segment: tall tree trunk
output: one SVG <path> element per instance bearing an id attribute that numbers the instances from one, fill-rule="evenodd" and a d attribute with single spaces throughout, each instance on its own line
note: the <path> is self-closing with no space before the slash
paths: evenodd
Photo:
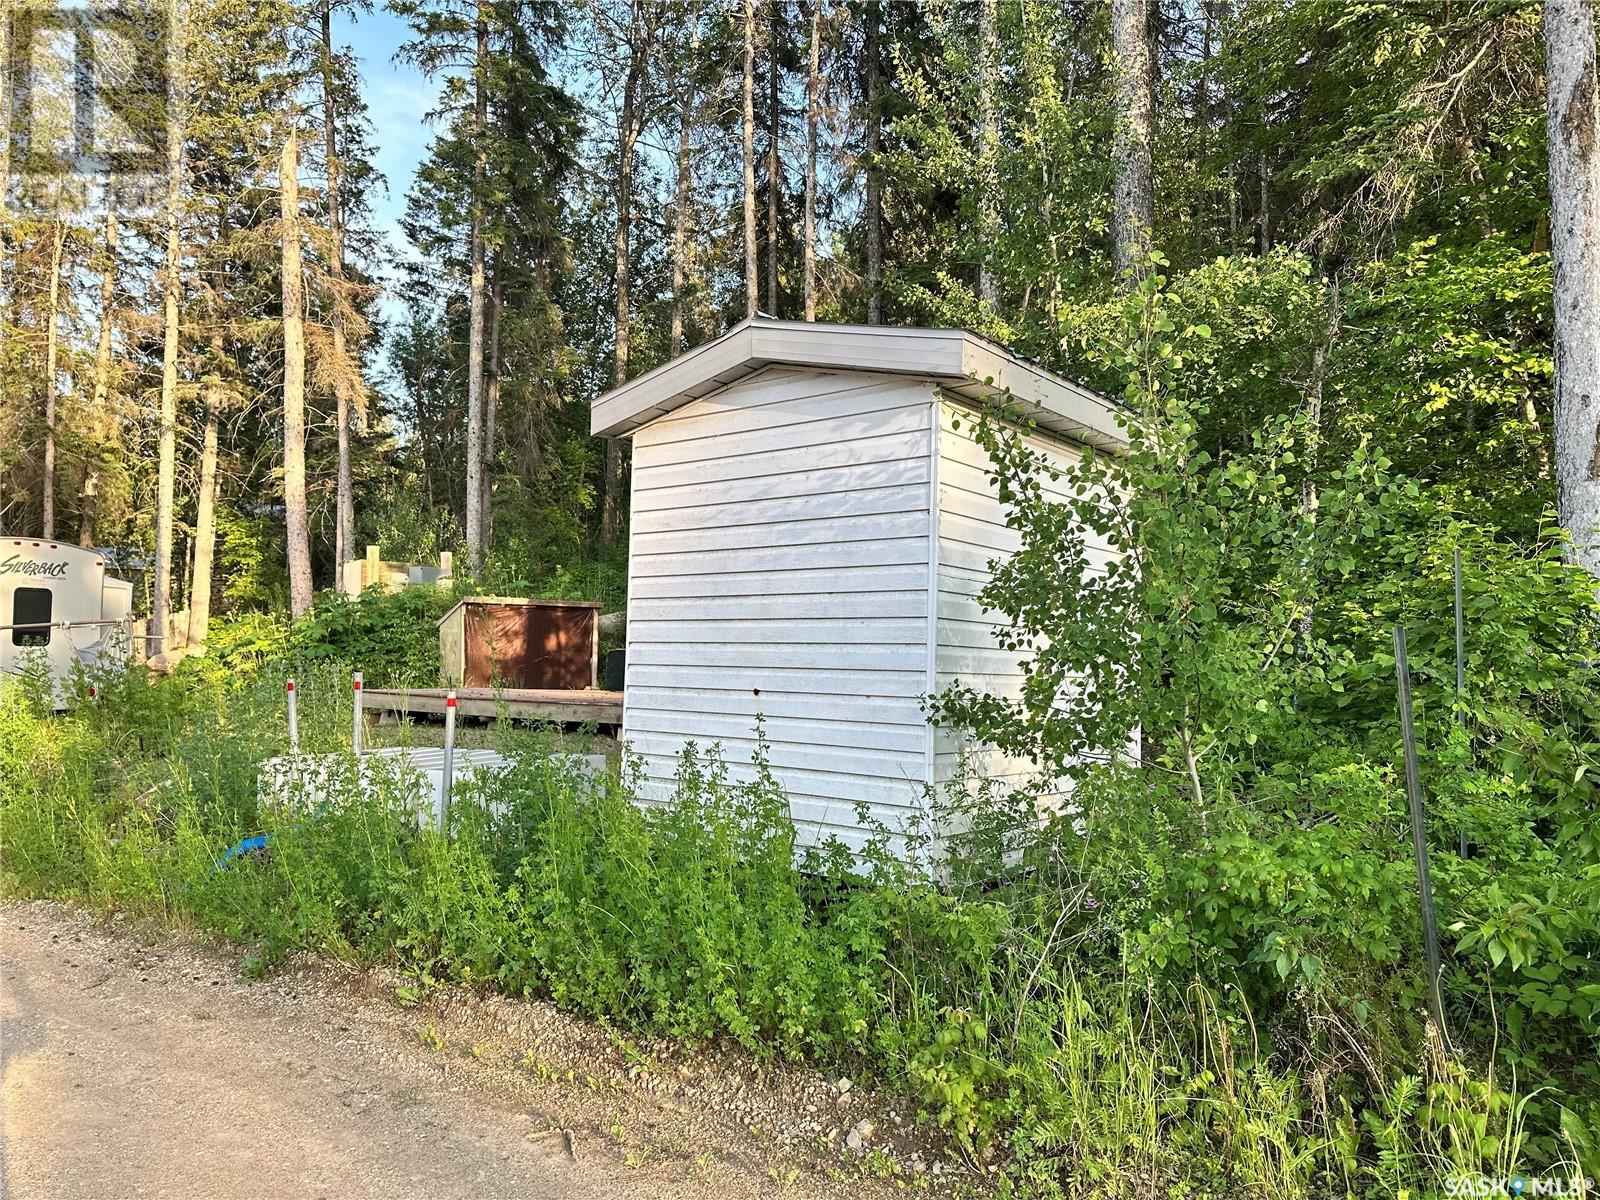
<path id="1" fill-rule="evenodd" d="M 1600 146 L 1600 115 L 1597 110 L 1595 19 L 1591 0 L 1544 0 L 1546 56 L 1548 149 L 1555 320 L 1555 468 L 1559 517 L 1569 534 L 1568 557 L 1600 580 Z"/>
<path id="2" fill-rule="evenodd" d="M 686 348 L 686 293 L 691 275 L 689 222 L 693 193 L 692 143 L 695 91 L 691 73 L 685 70 L 680 81 L 681 88 L 673 227 L 673 294 L 669 343 L 669 353 L 675 357 Z M 691 13 L 690 62 L 697 58 L 699 39 L 699 19 L 696 11 Z"/>
<path id="3" fill-rule="evenodd" d="M 471 201 L 471 266 L 468 347 L 468 403 L 466 445 L 465 533 L 470 572 L 475 576 L 483 572 L 484 548 L 481 522 L 483 507 L 483 401 L 486 280 L 485 276 L 484 191 L 487 164 L 486 151 L 488 29 L 485 0 L 477 0 L 476 53 L 473 74 L 474 99 L 473 134 L 474 151 L 473 190 Z"/>
<path id="4" fill-rule="evenodd" d="M 1201 42 L 1195 110 L 1198 133 L 1197 160 L 1203 171 L 1207 166 L 1207 150 L 1211 103 L 1210 82 L 1212 67 L 1213 20 L 1212 0 L 1201 0 Z"/>
<path id="5" fill-rule="evenodd" d="M 187 644 L 192 647 L 203 646 L 208 639 L 216 540 L 216 506 L 218 494 L 218 444 L 220 417 L 228 397 L 225 368 L 229 362 L 224 331 L 223 296 L 226 283 L 225 260 L 217 260 L 210 295 L 210 359 L 204 386 L 205 417 L 196 504 L 196 519 L 192 548 L 191 579 Z M 225 252 L 228 246 L 229 224 L 226 205 L 219 207 L 214 246 Z"/>
<path id="6" fill-rule="evenodd" d="M 630 44 L 631 60 L 625 81 L 618 130 L 618 165 L 616 195 L 616 227 L 614 248 L 615 298 L 612 386 L 619 387 L 627 380 L 630 349 L 631 296 L 630 263 L 633 167 L 638 128 L 639 91 L 643 81 L 642 49 Z M 605 439 L 605 485 L 602 506 L 601 540 L 606 546 L 614 543 L 620 530 L 623 502 L 623 448 L 618 438 Z"/>
<path id="7" fill-rule="evenodd" d="M 430 426 L 424 396 L 425 382 L 428 378 L 428 370 L 432 365 L 433 354 L 424 352 L 428 362 L 417 369 L 417 378 L 412 390 L 414 428 L 419 431 L 429 430 Z M 434 480 L 433 464 L 430 460 L 430 438 L 422 437 L 419 456 L 429 509 L 435 508 L 438 503 Z"/>
<path id="8" fill-rule="evenodd" d="M 497 422 L 501 391 L 501 339 L 503 300 L 503 273 L 502 252 L 496 248 L 491 276 L 487 374 L 485 396 L 484 453 L 488 476 L 492 476 L 497 459 Z M 492 547 L 492 485 L 487 478 L 482 490 L 480 523 L 486 554 Z"/>
<path id="9" fill-rule="evenodd" d="M 1269 184 L 1270 174 L 1265 153 L 1258 158 L 1259 211 L 1259 252 L 1263 255 L 1268 254 L 1272 247 L 1271 217 Z"/>
<path id="10" fill-rule="evenodd" d="M 768 138 L 767 273 L 768 313 L 775 317 L 779 315 L 779 203 L 782 179 L 779 146 L 781 131 L 781 114 L 778 13 L 779 0 L 769 0 L 768 41 L 769 121 Z"/>
<path id="11" fill-rule="evenodd" d="M 291 110 L 280 158 L 281 273 L 284 355 L 284 437 L 283 470 L 291 614 L 298 619 L 310 611 L 313 599 L 306 484 L 304 289 L 298 185 L 298 113 Z"/>
<path id="12" fill-rule="evenodd" d="M 95 430 L 102 428 L 109 420 L 110 391 L 119 236 L 117 198 L 111 195 L 107 200 L 101 277 L 99 317 L 89 418 Z M 98 472 L 92 461 L 86 468 L 80 508 L 79 545 L 89 549 L 94 544 L 98 499 Z"/>
<path id="13" fill-rule="evenodd" d="M 820 122 L 820 40 L 822 0 L 811 0 L 810 48 L 807 81 L 807 122 L 803 264 L 804 318 L 808 323 L 816 320 L 816 197 L 818 149 Z"/>
<path id="14" fill-rule="evenodd" d="M 882 184 L 879 160 L 882 116 L 879 40 L 881 11 L 876 1 L 867 5 L 865 38 L 866 74 L 865 170 L 866 178 L 864 210 L 867 299 L 867 324 L 882 324 Z"/>
<path id="15" fill-rule="evenodd" d="M 180 543 L 181 551 L 174 558 L 183 564 L 182 573 L 182 584 L 178 594 L 184 598 L 185 606 L 192 593 L 192 577 L 190 573 L 191 565 L 192 537 Z"/>
<path id="16" fill-rule="evenodd" d="M 163 361 L 158 434 L 158 475 L 152 600 L 149 627 L 153 635 L 147 644 L 149 653 L 158 654 L 165 651 L 171 609 L 172 555 L 176 469 L 176 437 L 181 271 L 181 196 L 183 161 L 183 96 L 181 63 L 184 52 L 181 19 L 181 0 L 168 0 L 170 62 L 166 122 L 167 175 Z"/>
<path id="17" fill-rule="evenodd" d="M 0 421 L 4 420 L 6 410 L 9 348 L 5 328 L 10 312 L 11 291 L 7 282 L 10 269 L 9 246 L 11 239 L 9 193 L 11 171 L 10 116 L 14 111 L 11 44 L 14 7 L 10 0 L 0 0 L 0 114 L 4 114 L 5 132 L 0 138 Z M 0 517 L 4 516 L 3 502 L 0 502 Z"/>
<path id="18" fill-rule="evenodd" d="M 55 429 L 58 405 L 60 284 L 68 225 L 60 208 L 61 200 L 58 188 L 51 238 L 51 258 L 46 317 L 46 342 L 43 415 L 44 437 L 41 483 L 42 505 L 41 521 L 43 538 L 53 540 L 55 536 L 55 464 L 56 456 Z"/>
<path id="19" fill-rule="evenodd" d="M 744 62 L 742 88 L 743 154 L 743 200 L 747 317 L 755 317 L 759 306 L 756 219 L 755 153 L 754 144 L 754 87 L 755 31 L 754 0 L 744 0 Z"/>
<path id="20" fill-rule="evenodd" d="M 94 546 L 96 533 L 96 514 L 98 494 L 98 472 L 92 464 L 85 468 L 84 484 L 81 501 L 78 542 L 79 548 L 90 549 Z"/>
<path id="21" fill-rule="evenodd" d="M 216 504 L 219 425 L 223 396 L 222 363 L 225 352 L 221 328 L 214 328 L 211 335 L 212 369 L 205 384 L 205 418 L 197 495 L 191 583 L 189 600 L 188 646 L 203 646 L 208 636 L 216 531 L 215 508 Z"/>
<path id="22" fill-rule="evenodd" d="M 1324 336 L 1313 350 L 1305 396 L 1306 423 L 1301 502 L 1302 512 L 1309 523 L 1315 526 L 1320 500 L 1316 479 L 1323 438 L 1324 395 L 1328 356 L 1333 352 L 1342 323 L 1344 298 L 1337 277 L 1329 294 Z M 1316 590 L 1309 560 L 1304 564 L 1305 608 L 1298 624 L 1302 647 L 1309 648 L 1314 627 Z"/>
<path id="23" fill-rule="evenodd" d="M 998 280 L 993 265 L 993 256 L 999 228 L 997 200 L 996 155 L 998 144 L 998 127 L 995 96 L 995 79 L 997 72 L 996 0 L 979 0 L 979 80 L 978 183 L 979 191 L 978 300 L 992 312 L 998 312 L 999 302 Z"/>
<path id="24" fill-rule="evenodd" d="M 329 227 L 329 267 L 334 289 L 330 317 L 330 340 L 335 373 L 334 381 L 337 454 L 335 541 L 336 571 L 342 572 L 345 560 L 355 556 L 352 466 L 351 461 L 350 426 L 356 390 L 361 385 L 348 374 L 356 368 L 347 358 L 344 312 L 346 303 L 342 213 L 340 197 L 340 166 L 337 150 L 331 18 L 332 0 L 323 0 L 321 17 L 323 106 L 328 219 Z"/>
<path id="25" fill-rule="evenodd" d="M 545 414 L 553 390 L 546 381 L 539 389 L 535 401 L 520 406 L 520 427 L 514 438 L 518 451 L 515 457 L 520 471 L 530 480 L 538 478 L 544 467 L 544 448 L 542 441 L 548 430 Z M 540 363 L 547 372 L 554 372 L 557 349 L 563 342 L 560 330 L 544 320 L 535 325 L 532 340 L 532 360 Z M 533 286 L 536 295 L 547 295 L 551 289 L 555 238 L 553 234 L 548 240 L 541 238 L 540 247 L 533 264 Z"/>
<path id="26" fill-rule="evenodd" d="M 1115 177 L 1113 231 L 1113 262 L 1119 281 L 1125 286 L 1142 271 L 1151 246 L 1153 219 L 1152 158 L 1153 122 L 1153 92 L 1152 59 L 1149 37 L 1149 0 L 1112 0 L 1112 34 L 1116 91 L 1114 146 Z"/>
<path id="27" fill-rule="evenodd" d="M 1045 165 L 1045 192 L 1041 206 L 1041 214 L 1049 234 L 1048 238 L 1050 271 L 1048 286 L 1048 323 L 1053 334 L 1059 339 L 1060 292 L 1062 277 L 1059 235 L 1053 221 L 1053 201 L 1056 173 L 1053 162 L 1047 161 Z"/>
<path id="28" fill-rule="evenodd" d="M 99 316 L 91 398 L 93 412 L 97 418 L 103 418 L 110 398 L 110 391 L 115 310 L 115 292 L 118 264 L 119 231 L 117 205 L 114 200 L 107 204 L 103 249 Z"/>

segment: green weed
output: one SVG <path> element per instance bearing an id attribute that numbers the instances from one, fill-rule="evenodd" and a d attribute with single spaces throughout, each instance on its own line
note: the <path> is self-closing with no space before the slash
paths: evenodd
<path id="1" fill-rule="evenodd" d="M 1104 913 L 1091 909 L 1059 829 L 1020 838 L 1013 820 L 972 821 L 971 873 L 936 884 L 881 849 L 855 860 L 838 847 L 797 855 L 783 790 L 764 766 L 750 783 L 734 783 L 715 749 L 684 754 L 671 807 L 636 806 L 625 773 L 596 778 L 551 753 L 546 738 L 504 731 L 509 771 L 463 784 L 447 835 L 417 827 L 414 784 L 376 770 L 359 787 L 353 759 L 335 770 L 321 804 L 276 808 L 258 795 L 255 764 L 285 749 L 281 683 L 268 677 L 152 679 L 134 671 L 67 715 L 48 716 L 22 686 L 0 686 L 0 821 L 6 894 L 53 896 L 215 931 L 248 944 L 258 972 L 301 949 L 398 967 L 413 981 L 395 993 L 407 1005 L 445 981 L 545 999 L 608 1023 L 621 1045 L 640 1033 L 739 1044 L 753 1054 L 813 1062 L 903 1093 L 977 1165 L 1001 1164 L 1000 1185 L 1027 1194 L 1113 1197 L 1431 1195 L 1460 1173 L 1500 1174 L 1574 1161 L 1596 1142 L 1594 1103 L 1566 1097 L 1559 1129 L 1485 1057 L 1432 1052 L 1396 1066 L 1355 1062 L 1344 1038 L 1306 1049 L 1304 1025 L 1257 1029 L 1239 989 L 1193 974 L 1187 992 L 1166 993 L 1125 962 Z M 301 744 L 336 755 L 348 733 L 344 671 L 329 663 L 301 677 Z M 264 850 L 218 865 L 224 848 L 257 832 L 271 835 Z M 542 1080 L 558 1074 L 528 1053 L 522 1065 Z M 437 1052 L 446 1042 L 430 1023 L 417 1036 Z"/>

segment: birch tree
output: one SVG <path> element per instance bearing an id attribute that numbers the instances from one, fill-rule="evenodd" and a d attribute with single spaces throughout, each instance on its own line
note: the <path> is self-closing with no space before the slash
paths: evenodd
<path id="1" fill-rule="evenodd" d="M 11 350 L 7 326 L 9 322 L 11 290 L 8 286 L 12 216 L 10 206 L 11 144 L 10 115 L 13 111 L 14 97 L 12 69 L 12 40 L 13 0 L 0 0 L 0 121 L 5 122 L 0 127 L 0 430 L 4 426 L 7 398 L 7 383 L 10 372 L 9 360 Z M 0 513 L 4 512 L 2 499 L 0 499 Z"/>
<path id="2" fill-rule="evenodd" d="M 468 215 L 466 269 L 468 281 L 467 357 L 464 367 L 467 397 L 464 441 L 465 477 L 462 517 L 469 569 L 475 573 L 482 570 L 486 552 L 482 516 L 484 509 L 484 358 L 487 311 L 487 241 L 486 182 L 489 166 L 488 102 L 491 83 L 492 34 L 505 31 L 490 0 L 441 0 L 393 0 L 392 9 L 410 24 L 417 38 L 401 47 L 400 56 L 414 63 L 428 76 L 447 74 L 441 108 L 451 114 L 453 137 L 465 136 L 472 166 L 464 207 Z"/>
<path id="3" fill-rule="evenodd" d="M 297 618 L 309 613 L 314 599 L 310 550 L 306 482 L 304 279 L 302 247 L 303 232 L 298 189 L 299 152 L 298 137 L 298 112 L 292 107 L 287 115 L 279 162 L 281 285 L 283 360 L 283 477 L 291 615 Z"/>
<path id="4" fill-rule="evenodd" d="M 742 103 L 743 195 L 746 307 L 746 317 L 754 317 L 758 311 L 758 267 L 757 256 L 754 87 L 755 59 L 755 15 L 754 0 L 744 0 Z"/>
<path id="5" fill-rule="evenodd" d="M 685 350 L 688 295 L 691 286 L 693 251 L 691 240 L 691 218 L 694 201 L 694 173 L 692 152 L 699 97 L 697 69 L 700 46 L 700 12 L 698 4 L 693 4 L 688 11 L 689 37 L 686 54 L 680 51 L 675 57 L 673 76 L 677 87 L 678 123 L 672 234 L 672 300 L 669 335 L 669 353 L 676 356 Z"/>
<path id="6" fill-rule="evenodd" d="M 1149 0 L 1112 0 L 1111 15 L 1115 81 L 1113 263 L 1118 281 L 1130 281 L 1150 252 L 1153 221 L 1152 162 L 1153 122 L 1153 83 L 1149 25 Z"/>
<path id="7" fill-rule="evenodd" d="M 167 190 L 165 212 L 165 261 L 163 281 L 163 337 L 162 374 L 158 420 L 158 468 L 149 652 L 154 655 L 165 652 L 171 609 L 173 534 L 176 479 L 176 429 L 182 271 L 182 216 L 186 94 L 184 88 L 185 26 L 181 0 L 168 0 L 169 54 L 166 123 Z"/>
<path id="8" fill-rule="evenodd" d="M 107 199 L 101 255 L 101 269 L 98 322 L 89 420 L 97 425 L 109 419 L 113 365 L 113 351 L 119 239 L 118 200 L 113 192 Z M 97 466 L 91 461 L 85 465 L 82 498 L 79 519 L 79 545 L 85 548 L 93 547 L 95 539 L 99 482 Z"/>
<path id="9" fill-rule="evenodd" d="M 613 349 L 611 379 L 614 388 L 628 380 L 632 310 L 631 279 L 631 239 L 634 205 L 634 170 L 637 145 L 649 119 L 654 100 L 648 84 L 662 16 L 657 0 L 628 0 L 625 24 L 610 34 L 623 55 L 620 96 L 616 118 L 617 165 L 614 191 L 615 213 L 614 250 L 615 294 Z M 606 440 L 604 488 L 602 502 L 601 541 L 613 544 L 621 527 L 624 499 L 623 447 L 618 438 Z"/>
<path id="10" fill-rule="evenodd" d="M 616 7 L 598 3 L 572 22 L 558 6 L 487 3 L 486 122 L 481 140 L 476 134 L 477 0 L 395 4 L 417 35 L 401 52 L 429 75 L 443 76 L 437 116 L 442 126 L 410 189 L 403 226 L 415 249 L 398 292 L 414 315 L 389 343 L 405 389 L 405 419 L 416 432 L 401 460 L 416 474 L 417 498 L 428 508 L 448 505 L 451 515 L 428 519 L 443 540 L 469 504 L 475 507 L 485 561 L 490 557 L 499 497 L 515 500 L 521 489 L 498 489 L 501 450 L 510 444 L 535 461 L 547 414 L 533 410 L 558 403 L 551 376 L 564 360 L 563 351 L 536 352 L 532 343 L 549 335 L 560 346 L 560 308 L 553 289 L 535 283 L 553 256 L 564 265 L 569 245 L 554 224 L 566 210 L 563 182 L 576 136 L 573 100 L 550 80 L 543 54 L 558 47 L 563 29 L 578 28 L 575 58 L 591 84 L 609 96 L 626 56 L 614 40 Z M 461 421 L 459 389 L 468 369 L 473 194 L 481 195 L 486 284 L 483 382 L 478 420 Z M 611 295 L 591 280 L 609 277 L 613 262 L 612 228 L 599 226 L 598 205 L 591 243 L 601 252 L 585 294 L 593 341 L 611 359 Z M 469 495 L 463 470 L 467 425 L 479 431 L 481 472 Z M 614 123 L 607 105 L 594 104 L 594 133 L 608 142 Z M 604 458 L 586 485 L 595 484 L 604 512 Z M 608 202 L 614 198 L 613 175 L 596 170 Z M 474 180 L 480 145 L 486 156 L 483 187 Z M 612 363 L 595 361 L 594 378 L 608 380 Z"/>
<path id="11" fill-rule="evenodd" d="M 226 198 L 220 203 L 209 274 L 209 352 L 202 387 L 204 410 L 200 464 L 198 474 L 189 601 L 188 645 L 201 646 L 208 639 L 217 534 L 218 477 L 221 415 L 229 400 L 229 382 L 232 366 L 227 347 L 228 267 L 232 250 Z"/>
<path id="12" fill-rule="evenodd" d="M 473 148 L 473 183 L 471 195 L 470 272 L 467 389 L 465 534 L 470 571 L 475 575 L 482 573 L 485 555 L 482 521 L 483 503 L 483 399 L 486 284 L 484 216 L 484 189 L 487 165 L 487 100 L 488 32 L 486 0 L 478 0 L 475 31 L 476 51 L 472 70 L 473 114 L 471 133 Z"/>
<path id="13" fill-rule="evenodd" d="M 881 298 L 883 267 L 882 240 L 882 167 L 880 162 L 882 119 L 880 43 L 881 37 L 881 10 L 878 4 L 869 2 L 866 7 L 864 42 L 865 70 L 865 97 L 864 169 L 865 173 L 864 220 L 865 266 L 867 297 L 867 324 L 882 324 Z"/>
<path id="14" fill-rule="evenodd" d="M 197 491 L 187 635 L 188 646 L 202 646 L 208 638 L 216 539 L 216 514 L 220 416 L 224 403 L 223 365 L 225 357 L 223 332 L 219 324 L 214 323 L 211 335 L 209 368 L 203 386 L 205 411 Z"/>
<path id="15" fill-rule="evenodd" d="M 1554 432 L 1558 514 L 1569 535 L 1569 557 L 1600 580 L 1600 158 L 1596 79 L 1596 35 L 1592 0 L 1546 0 L 1544 7 L 1551 244 L 1554 272 L 1555 354 Z"/>
<path id="16" fill-rule="evenodd" d="M 42 536 L 47 539 L 55 538 L 55 488 L 56 434 L 60 365 L 61 280 L 68 227 L 61 205 L 60 189 L 57 185 L 55 211 L 51 225 L 51 253 L 49 269 L 48 299 L 44 314 L 45 328 L 45 348 L 43 422 L 43 446 L 41 480 L 41 514 Z"/>
<path id="17" fill-rule="evenodd" d="M 492 527 L 492 481 L 489 477 L 497 460 L 497 428 L 502 386 L 502 359 L 501 340 L 504 312 L 504 290 L 503 249 L 498 247 L 494 253 L 489 299 L 488 357 L 485 386 L 484 443 L 485 476 L 479 495 L 480 514 L 479 519 L 485 551 L 493 544 Z"/>
<path id="18" fill-rule="evenodd" d="M 321 75 L 322 79 L 327 222 L 329 239 L 328 267 L 331 283 L 330 331 L 337 451 L 337 468 L 335 510 L 335 571 L 341 571 L 346 560 L 354 556 L 354 510 L 350 434 L 351 421 L 358 406 L 361 383 L 358 369 L 347 347 L 344 232 L 340 187 L 341 164 L 337 140 L 338 115 L 335 91 L 335 64 L 331 33 L 332 0 L 323 0 L 321 11 Z"/>
<path id="19" fill-rule="evenodd" d="M 820 51 L 822 0 L 811 0 L 810 9 L 809 51 L 807 79 L 806 154 L 802 264 L 804 319 L 809 322 L 816 320 L 816 232 L 817 166 L 821 111 Z"/>
<path id="20" fill-rule="evenodd" d="M 977 176 L 979 220 L 979 239 L 978 300 L 993 313 L 999 309 L 999 284 L 992 260 L 999 229 L 998 192 L 995 157 L 998 147 L 998 123 L 995 94 L 997 73 L 996 0 L 979 0 L 978 111 L 978 169 Z"/>
<path id="21" fill-rule="evenodd" d="M 768 86 L 767 225 L 767 313 L 775 317 L 780 315 L 779 279 L 779 231 L 782 172 L 780 148 L 782 123 L 779 0 L 769 0 L 768 22 Z"/>

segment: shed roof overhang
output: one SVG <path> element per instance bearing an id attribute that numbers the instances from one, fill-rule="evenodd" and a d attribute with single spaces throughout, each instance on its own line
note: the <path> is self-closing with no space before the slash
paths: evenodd
<path id="1" fill-rule="evenodd" d="M 1113 450 L 1126 445 L 1118 403 L 1019 358 L 992 342 L 966 331 L 815 323 L 753 318 L 742 322 L 724 335 L 687 352 L 594 400 L 591 412 L 591 433 L 602 436 L 625 436 L 680 407 L 772 365 L 893 374 L 924 378 L 948 393 L 977 403 L 1009 391 L 1012 398 L 1040 428 L 1080 443 Z"/>

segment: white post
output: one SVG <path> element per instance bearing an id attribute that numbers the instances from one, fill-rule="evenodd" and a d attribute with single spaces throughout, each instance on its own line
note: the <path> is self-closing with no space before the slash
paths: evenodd
<path id="1" fill-rule="evenodd" d="M 438 823 L 441 832 L 445 830 L 448 818 L 453 782 L 453 760 L 457 698 L 454 690 L 447 691 L 445 714 L 445 723 L 442 773 Z"/>
<path id="2" fill-rule="evenodd" d="M 291 754 L 299 754 L 298 736 L 297 705 L 296 685 L 294 679 L 290 678 L 286 682 L 285 688 L 287 701 L 288 733 Z"/>
<path id="3" fill-rule="evenodd" d="M 352 744 L 353 754 L 358 757 L 362 755 L 363 713 L 363 673 L 358 671 L 353 674 L 353 711 Z"/>

